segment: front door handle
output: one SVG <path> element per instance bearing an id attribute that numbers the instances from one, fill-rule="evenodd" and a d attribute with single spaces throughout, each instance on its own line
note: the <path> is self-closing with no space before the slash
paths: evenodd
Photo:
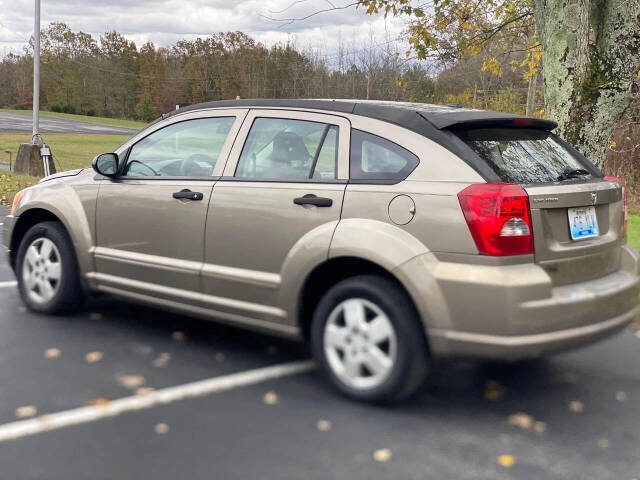
<path id="1" fill-rule="evenodd" d="M 318 197 L 313 194 L 307 194 L 301 197 L 294 198 L 293 203 L 297 205 L 313 205 L 319 207 L 328 207 L 332 206 L 333 200 L 330 198 Z"/>
<path id="2" fill-rule="evenodd" d="M 197 201 L 203 199 L 203 193 L 197 192 L 192 192 L 192 191 L 188 189 L 184 189 L 180 191 L 173 193 L 173 198 L 178 199 L 185 199 Z"/>

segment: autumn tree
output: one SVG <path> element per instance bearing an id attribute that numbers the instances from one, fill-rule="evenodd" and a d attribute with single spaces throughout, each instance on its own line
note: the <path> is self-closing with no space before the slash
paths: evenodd
<path id="1" fill-rule="evenodd" d="M 436 0 L 416 7 L 410 0 L 359 0 L 358 5 L 365 8 L 367 13 L 407 17 L 409 41 L 412 49 L 420 59 L 434 58 L 444 62 L 453 62 L 465 55 L 479 55 L 498 37 L 506 52 L 522 51 L 523 55 L 519 65 L 525 69 L 525 75 L 533 77 L 541 66 L 544 81 L 545 115 L 559 123 L 559 132 L 600 166 L 604 163 L 611 135 L 640 89 L 640 0 Z M 484 57 L 483 68 L 499 75 L 503 66 L 496 54 Z"/>

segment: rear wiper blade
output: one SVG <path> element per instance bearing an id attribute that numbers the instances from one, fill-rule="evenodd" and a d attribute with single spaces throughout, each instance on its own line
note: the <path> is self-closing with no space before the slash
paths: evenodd
<path id="1" fill-rule="evenodd" d="M 566 168 L 561 175 L 557 176 L 557 180 L 562 181 L 576 178 L 581 176 L 590 175 L 590 172 L 584 169 L 580 168 Z"/>

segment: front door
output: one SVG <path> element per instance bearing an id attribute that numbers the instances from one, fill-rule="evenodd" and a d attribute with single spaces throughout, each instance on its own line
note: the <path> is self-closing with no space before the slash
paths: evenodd
<path id="1" fill-rule="evenodd" d="M 238 316 L 239 320 L 259 326 L 261 322 L 287 324 L 287 314 L 278 302 L 283 269 L 296 256 L 310 257 L 314 255 L 326 258 L 331 238 L 340 216 L 344 192 L 348 175 L 349 121 L 342 117 L 322 114 L 276 110 L 251 110 L 245 120 L 222 177 L 214 187 L 207 222 L 203 280 L 204 301 L 219 310 Z"/>
<path id="2" fill-rule="evenodd" d="M 197 303 L 201 294 L 200 273 L 202 265 L 206 214 L 215 180 L 222 170 L 232 144 L 246 111 L 222 111 L 206 117 L 175 121 L 154 131 L 133 145 L 130 149 L 118 177 L 101 183 L 97 204 L 96 222 L 97 244 L 94 253 L 96 268 L 95 278 L 101 289 L 131 295 L 148 295 L 178 302 Z"/>

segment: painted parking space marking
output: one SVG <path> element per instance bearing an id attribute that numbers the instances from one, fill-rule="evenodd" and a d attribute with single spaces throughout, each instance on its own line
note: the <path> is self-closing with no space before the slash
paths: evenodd
<path id="1" fill-rule="evenodd" d="M 123 413 L 141 410 L 167 404 L 186 399 L 222 392 L 233 389 L 310 371 L 315 368 L 315 363 L 310 360 L 305 360 L 285 363 L 207 379 L 156 390 L 144 395 L 126 397 L 114 400 L 104 405 L 83 407 L 40 416 L 36 418 L 8 423 L 0 426 L 0 442 L 4 442 L 49 431 L 92 422 L 102 419 L 117 416 Z"/>
<path id="2" fill-rule="evenodd" d="M 16 287 L 17 285 L 17 281 L 3 281 L 5 282 L 0 282 L 0 288 L 7 288 Z"/>

